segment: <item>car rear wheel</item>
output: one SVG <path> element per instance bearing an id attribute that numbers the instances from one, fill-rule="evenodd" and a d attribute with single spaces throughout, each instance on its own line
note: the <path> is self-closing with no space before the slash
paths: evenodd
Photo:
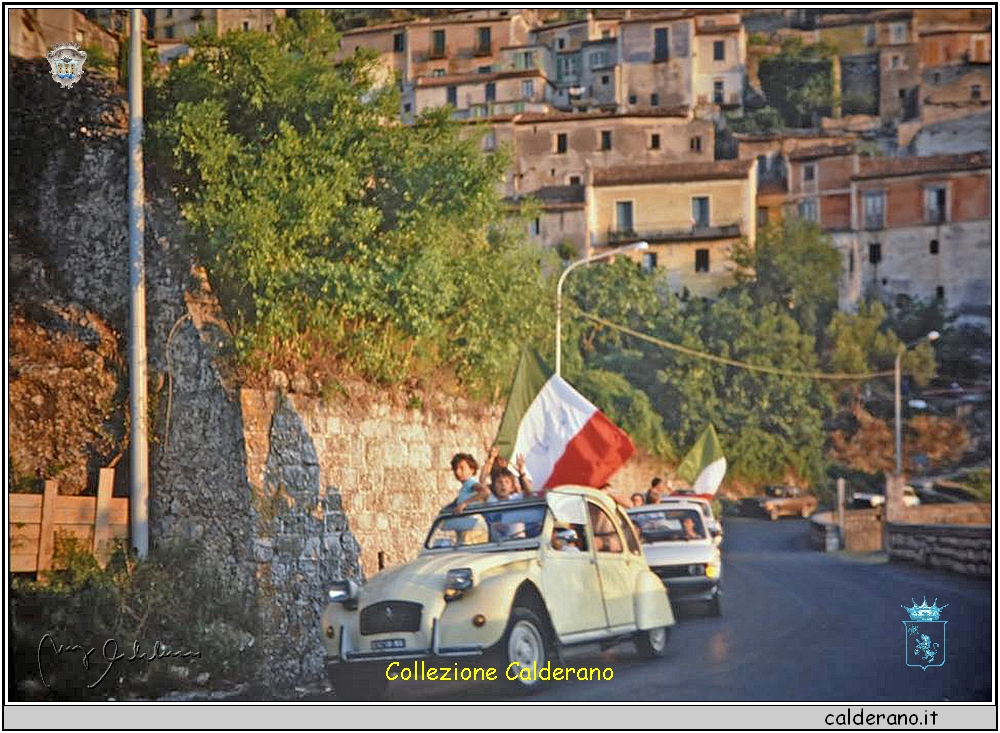
<path id="1" fill-rule="evenodd" d="M 639 653 L 643 656 L 651 658 L 660 657 L 664 654 L 670 635 L 670 627 L 657 627 L 657 628 L 646 630 L 638 633 L 635 637 L 635 644 Z"/>
<path id="2" fill-rule="evenodd" d="M 505 666 L 505 678 L 513 674 L 516 678 L 509 682 L 514 689 L 525 692 L 536 690 L 542 688 L 543 682 L 535 678 L 537 671 L 544 667 L 548 659 L 548 652 L 550 645 L 545 625 L 533 610 L 522 607 L 514 607 L 508 624 L 508 629 L 502 644 Z M 533 674 L 521 676 L 523 670 L 529 670 Z"/>
<path id="3" fill-rule="evenodd" d="M 329 678 L 339 701 L 371 701 L 380 699 L 388 686 L 384 665 L 354 664 L 341 663 L 329 668 Z"/>

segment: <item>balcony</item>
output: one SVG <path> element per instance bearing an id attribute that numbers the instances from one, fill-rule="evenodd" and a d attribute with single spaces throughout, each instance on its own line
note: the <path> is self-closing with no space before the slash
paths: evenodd
<path id="1" fill-rule="evenodd" d="M 473 53 L 475 57 L 493 56 L 492 44 L 480 44 L 475 47 Z"/>
<path id="2" fill-rule="evenodd" d="M 653 243 L 665 243 L 738 238 L 743 234 L 741 225 L 736 223 L 711 226 L 695 226 L 685 229 L 643 229 L 615 230 L 609 229 L 607 243 L 613 244 L 623 241 L 632 241 L 643 240 Z"/>
<path id="3" fill-rule="evenodd" d="M 437 47 L 431 49 L 428 54 L 428 60 L 434 60 L 443 59 L 447 57 L 447 48 L 442 48 Z"/>

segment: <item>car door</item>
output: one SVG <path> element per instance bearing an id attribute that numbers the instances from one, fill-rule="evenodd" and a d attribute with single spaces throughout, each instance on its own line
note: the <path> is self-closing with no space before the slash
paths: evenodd
<path id="1" fill-rule="evenodd" d="M 601 590 L 608 619 L 608 624 L 611 629 L 630 625 L 635 623 L 633 597 L 635 574 L 634 555 L 628 551 L 626 540 L 622 535 L 620 526 L 603 508 L 595 502 L 587 500 L 588 513 L 591 520 L 591 529 L 594 536 L 594 545 Z"/>
<path id="2" fill-rule="evenodd" d="M 605 610 L 601 600 L 601 588 L 595 559 L 590 538 L 586 530 L 586 515 L 582 497 L 576 496 L 559 496 L 554 494 L 547 497 L 553 515 L 541 544 L 541 577 L 542 589 L 553 625 L 559 637 L 604 629 L 607 624 Z M 564 522 L 577 530 L 583 547 L 559 550 L 554 549 L 551 542 L 552 530 L 556 521 Z"/>

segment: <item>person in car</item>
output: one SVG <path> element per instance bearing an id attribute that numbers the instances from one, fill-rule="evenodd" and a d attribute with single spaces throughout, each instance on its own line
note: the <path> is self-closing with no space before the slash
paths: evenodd
<path id="1" fill-rule="evenodd" d="M 704 539 L 704 536 L 698 526 L 697 526 L 694 518 L 690 516 L 685 516 L 682 521 L 682 525 L 685 539 Z"/>
<path id="2" fill-rule="evenodd" d="M 649 489 L 646 494 L 646 504 L 657 504 L 661 501 L 663 494 L 659 484 L 657 484 Z"/>
<path id="3" fill-rule="evenodd" d="M 550 542 L 553 549 L 563 552 L 576 553 L 583 552 L 579 545 L 579 532 L 571 525 L 563 522 L 559 522 L 554 525 Z"/>
<path id="4" fill-rule="evenodd" d="M 595 549 L 599 552 L 607 552 L 618 553 L 623 551 L 620 536 L 608 516 L 594 504 L 588 504 L 594 538 Z"/>
<path id="5" fill-rule="evenodd" d="M 519 485 L 518 491 L 525 496 L 531 496 L 533 485 L 532 480 L 526 469 L 524 454 L 519 454 L 516 458 L 514 466 L 511 466 L 506 458 L 500 455 L 497 447 L 493 446 L 489 450 L 480 475 L 480 483 L 489 483 L 491 489 L 493 488 L 497 477 L 503 470 L 512 474 Z"/>
<path id="6" fill-rule="evenodd" d="M 630 500 L 633 507 L 643 506 L 645 503 L 645 499 L 644 495 L 640 492 L 636 492 L 631 495 Z"/>
<path id="7" fill-rule="evenodd" d="M 478 465 L 474 457 L 467 453 L 458 453 L 451 458 L 451 467 L 454 475 L 461 485 L 455 500 L 444 509 L 450 509 L 457 513 L 463 513 L 471 502 L 486 502 L 491 494 L 476 478 L 476 473 Z"/>
<path id="8" fill-rule="evenodd" d="M 487 501 L 491 503 L 509 501 L 518 501 L 523 499 L 524 495 L 518 489 L 516 478 L 509 470 L 504 469 L 497 473 L 493 488 L 493 492 Z"/>

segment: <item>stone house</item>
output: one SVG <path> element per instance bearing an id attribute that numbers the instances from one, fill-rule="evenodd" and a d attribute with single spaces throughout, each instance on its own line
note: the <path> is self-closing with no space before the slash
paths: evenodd
<path id="1" fill-rule="evenodd" d="M 44 57 L 55 43 L 77 43 L 82 48 L 97 46 L 109 59 L 118 59 L 119 36 L 91 20 L 78 10 L 62 8 L 11 8 L 8 12 L 9 29 L 8 46 L 10 55 L 25 58 Z"/>
<path id="2" fill-rule="evenodd" d="M 592 252 L 644 239 L 650 246 L 648 250 L 628 254 L 647 268 L 662 268 L 666 270 L 671 290 L 677 293 L 687 292 L 695 297 L 713 297 L 733 282 L 734 266 L 731 258 L 733 246 L 743 238 L 753 247 L 755 240 L 756 160 L 724 160 L 709 162 L 610 167 L 589 170 L 586 182 L 585 198 L 588 250 Z"/>
<path id="3" fill-rule="evenodd" d="M 286 11 L 281 9 L 244 8 L 189 8 L 161 9 L 152 10 L 152 32 L 154 38 L 166 40 L 183 40 L 191 37 L 204 30 L 213 30 L 216 35 L 223 35 L 232 30 L 268 32 L 275 31 L 277 19 L 285 17 Z"/>
<path id="4" fill-rule="evenodd" d="M 541 69 L 532 69 L 420 77 L 402 95 L 402 120 L 411 121 L 413 116 L 428 109 L 449 105 L 455 108 L 454 117 L 461 119 L 490 117 L 496 115 L 509 115 L 524 112 L 546 112 L 549 107 L 545 99 L 547 80 Z"/>

